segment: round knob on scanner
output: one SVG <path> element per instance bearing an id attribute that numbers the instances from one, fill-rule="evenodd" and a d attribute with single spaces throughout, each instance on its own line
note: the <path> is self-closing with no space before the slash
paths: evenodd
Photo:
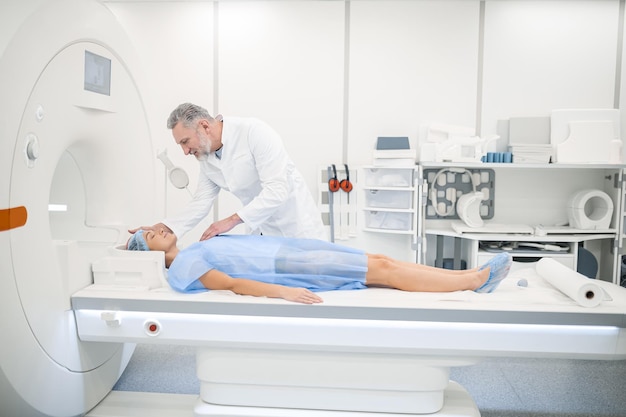
<path id="1" fill-rule="evenodd" d="M 40 149 L 37 136 L 33 134 L 28 134 L 26 138 L 26 142 L 25 153 L 27 159 L 27 163 L 29 167 L 33 166 L 35 161 L 39 158 L 40 154 Z"/>
<path id="2" fill-rule="evenodd" d="M 28 158 L 31 160 L 36 160 L 39 156 L 39 146 L 37 142 L 32 142 L 27 145 L 27 150 L 26 150 Z"/>
<path id="3" fill-rule="evenodd" d="M 40 122 L 43 120 L 45 113 L 44 109 L 42 105 L 38 105 L 35 112 L 35 117 L 38 122 Z"/>

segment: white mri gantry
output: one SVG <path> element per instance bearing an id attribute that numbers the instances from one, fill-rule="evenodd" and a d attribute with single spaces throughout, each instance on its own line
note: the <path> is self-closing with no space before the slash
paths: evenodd
<path id="1" fill-rule="evenodd" d="M 191 295 L 176 294 L 164 284 L 151 289 L 93 285 L 92 263 L 107 257 L 155 266 L 153 281 L 164 282 L 162 253 L 124 253 L 118 249 L 127 228 L 154 216 L 156 191 L 154 151 L 141 96 L 135 54 L 113 15 L 103 5 L 91 0 L 10 1 L 0 5 L 0 141 L 0 333 L 0 416 L 173 415 L 171 406 L 147 408 L 140 400 L 120 400 L 110 391 L 124 370 L 137 343 L 160 343 L 198 346 L 197 373 L 201 383 L 200 395 L 183 415 L 285 417 L 299 416 L 342 417 L 422 415 L 479 417 L 479 410 L 464 389 L 448 379 L 450 367 L 474 364 L 482 358 L 504 356 L 604 359 L 626 359 L 626 290 L 608 283 L 601 283 L 612 299 L 591 310 L 571 303 L 539 304 L 495 294 L 411 294 L 382 289 L 326 293 L 323 305 L 296 305 L 280 300 L 236 296 L 222 291 Z"/>

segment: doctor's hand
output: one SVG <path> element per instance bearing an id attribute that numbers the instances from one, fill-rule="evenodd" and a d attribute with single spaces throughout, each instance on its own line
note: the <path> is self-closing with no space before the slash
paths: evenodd
<path id="1" fill-rule="evenodd" d="M 128 232 L 132 234 L 136 233 L 139 230 L 148 230 L 157 231 L 163 229 L 170 232 L 171 233 L 173 233 L 173 231 L 163 223 L 157 223 L 157 224 L 150 226 L 143 226 L 133 229 L 129 229 Z"/>
<path id="2" fill-rule="evenodd" d="M 281 298 L 290 301 L 306 304 L 312 304 L 321 303 L 324 301 L 321 297 L 309 290 L 304 288 L 298 288 L 284 287 L 281 292 Z"/>
<path id="3" fill-rule="evenodd" d="M 226 218 L 212 224 L 205 230 L 200 239 L 200 241 L 207 240 L 220 234 L 225 233 L 229 231 L 239 224 L 243 222 L 239 216 L 236 213 Z"/>

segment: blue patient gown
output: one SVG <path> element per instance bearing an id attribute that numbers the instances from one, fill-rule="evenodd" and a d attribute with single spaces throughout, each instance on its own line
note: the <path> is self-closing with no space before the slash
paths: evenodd
<path id="1" fill-rule="evenodd" d="M 195 243 L 180 252 L 170 266 L 168 274 L 168 281 L 175 290 L 189 293 L 207 290 L 198 279 L 213 268 L 234 278 L 245 278 L 257 281 L 294 287 L 306 288 L 312 291 L 347 290 L 365 289 L 365 276 L 367 269 L 367 258 L 364 251 L 320 240 L 251 235 L 221 235 L 210 239 Z"/>

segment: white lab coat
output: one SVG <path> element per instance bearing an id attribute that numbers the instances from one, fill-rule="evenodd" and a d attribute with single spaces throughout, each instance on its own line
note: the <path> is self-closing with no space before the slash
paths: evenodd
<path id="1" fill-rule="evenodd" d="M 224 118 L 222 136 L 223 149 L 220 160 L 212 152 L 205 161 L 200 161 L 200 172 L 197 190 L 192 201 L 176 216 L 163 221 L 179 238 L 198 224 L 209 212 L 221 188 L 229 191 L 241 200 L 244 206 L 236 213 L 252 231 L 268 235 L 329 240 L 319 211 L 304 180 L 287 153 L 280 137 L 270 126 L 260 120 L 249 118 Z"/>

